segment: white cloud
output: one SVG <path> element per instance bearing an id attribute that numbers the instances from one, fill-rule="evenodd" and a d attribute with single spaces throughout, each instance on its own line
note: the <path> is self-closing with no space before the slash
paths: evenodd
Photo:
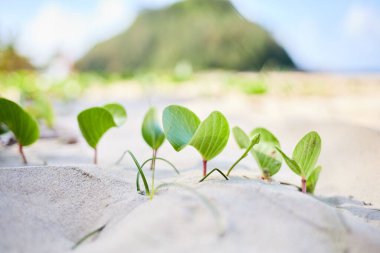
<path id="1" fill-rule="evenodd" d="M 95 8 L 89 11 L 77 10 L 65 7 L 57 2 L 48 2 L 39 10 L 37 14 L 24 28 L 17 43 L 17 47 L 21 53 L 31 58 L 34 63 L 38 65 L 46 64 L 57 52 L 63 53 L 68 59 L 75 60 L 81 56 L 95 44 L 100 41 L 109 38 L 125 29 L 135 17 L 137 11 L 123 0 L 101 0 Z"/>

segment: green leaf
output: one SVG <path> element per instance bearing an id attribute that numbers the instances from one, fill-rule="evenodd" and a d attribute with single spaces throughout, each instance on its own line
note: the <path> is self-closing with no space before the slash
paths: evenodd
<path id="1" fill-rule="evenodd" d="M 277 173 L 280 169 L 282 164 L 281 154 L 276 150 L 276 146 L 280 148 L 280 144 L 277 138 L 268 130 L 264 128 L 256 128 L 251 132 L 251 136 L 255 135 L 260 134 L 261 138 L 260 142 L 253 148 L 251 152 L 263 173 L 272 176 Z"/>
<path id="2" fill-rule="evenodd" d="M 162 145 L 165 139 L 165 135 L 161 127 L 157 118 L 157 114 L 155 108 L 150 108 L 146 114 L 143 121 L 142 128 L 142 134 L 145 141 L 151 148 L 156 150 L 157 149 Z"/>
<path id="3" fill-rule="evenodd" d="M 293 152 L 293 160 L 295 160 L 299 166 L 303 175 L 307 178 L 307 177 L 312 171 L 314 169 L 321 151 L 321 139 L 317 132 L 313 131 L 305 135 L 298 143 L 295 148 Z"/>
<path id="4" fill-rule="evenodd" d="M 272 144 L 280 148 L 280 144 L 277 138 L 268 130 L 264 128 L 255 128 L 250 134 L 250 136 L 254 136 L 258 134 L 262 135 L 261 136 L 261 142 L 265 142 L 274 143 Z"/>
<path id="5" fill-rule="evenodd" d="M 95 107 L 87 109 L 81 112 L 77 117 L 80 129 L 84 138 L 91 147 L 95 149 L 102 136 L 112 127 L 117 127 L 124 123 L 126 118 L 126 113 L 124 109 L 121 105 L 115 104 L 109 104 L 104 107 Z"/>
<path id="6" fill-rule="evenodd" d="M 295 161 L 287 156 L 280 148 L 276 147 L 276 148 L 279 152 L 291 170 L 298 175 L 302 176 L 301 170 L 299 166 L 296 161 Z"/>
<path id="7" fill-rule="evenodd" d="M 0 122 L 0 135 L 8 132 L 9 130 L 6 126 L 5 124 Z"/>
<path id="8" fill-rule="evenodd" d="M 107 104 L 103 106 L 103 107 L 111 113 L 113 117 L 113 119 L 115 123 L 118 127 L 124 124 L 126 120 L 127 116 L 127 114 L 123 106 L 119 104 L 115 103 L 110 103 L 112 104 Z"/>
<path id="9" fill-rule="evenodd" d="M 200 123 L 200 121 L 196 114 L 184 107 L 176 105 L 172 105 L 167 107 L 166 107 L 163 113 L 163 127 L 166 137 L 175 150 L 178 151 L 182 150 L 191 140 L 197 129 Z"/>
<path id="10" fill-rule="evenodd" d="M 241 149 L 246 148 L 249 146 L 250 140 L 249 136 L 239 127 L 237 126 L 235 126 L 232 130 L 234 138 L 236 142 Z"/>
<path id="11" fill-rule="evenodd" d="M 9 130 L 12 131 L 19 144 L 23 146 L 27 146 L 33 144 L 39 137 L 39 127 L 37 121 L 33 118 L 23 109 L 17 104 L 11 101 L 4 98 L 0 98 L 0 122 L 6 125 Z"/>
<path id="12" fill-rule="evenodd" d="M 307 185 L 306 183 L 307 192 L 312 193 L 314 193 L 315 188 L 318 181 L 320 172 L 322 168 L 323 167 L 319 166 L 315 168 L 307 179 Z"/>
<path id="13" fill-rule="evenodd" d="M 222 152 L 228 141 L 230 132 L 229 125 L 227 120 L 222 113 L 215 111 L 210 114 L 199 126 L 189 144 L 196 148 L 202 156 L 204 160 L 210 160 Z"/>

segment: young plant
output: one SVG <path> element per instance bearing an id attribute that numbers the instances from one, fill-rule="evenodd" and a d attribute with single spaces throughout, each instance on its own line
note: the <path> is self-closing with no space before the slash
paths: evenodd
<path id="1" fill-rule="evenodd" d="M 192 146 L 201 154 L 203 163 L 203 176 L 206 176 L 207 172 L 207 162 L 222 152 L 228 142 L 230 131 L 228 122 L 222 113 L 215 111 L 210 114 L 202 123 L 197 115 L 190 110 L 184 107 L 176 105 L 172 105 L 165 108 L 162 121 L 164 130 L 166 137 L 175 150 L 179 151 L 188 145 Z"/>
<path id="2" fill-rule="evenodd" d="M 262 172 L 262 179 L 268 180 L 280 170 L 282 163 L 281 155 L 279 153 L 276 149 L 276 145 L 279 148 L 280 144 L 277 138 L 268 130 L 264 128 L 255 128 L 250 135 L 253 136 L 260 134 L 261 137 L 260 142 L 251 149 L 251 153 L 255 159 L 259 167 Z M 232 131 L 235 139 L 237 143 L 240 148 L 246 148 L 249 144 L 249 137 L 242 129 L 238 127 L 234 127 Z"/>
<path id="3" fill-rule="evenodd" d="M 254 146 L 260 142 L 260 134 L 257 134 L 249 141 L 248 146 L 247 146 L 245 151 L 242 155 L 242 156 L 238 158 L 234 164 L 228 170 L 226 175 L 220 170 L 217 168 L 215 168 L 211 171 L 198 182 L 203 182 L 206 178 L 214 172 L 216 171 L 217 172 L 220 174 L 227 180 L 229 175 L 239 162 L 245 158 Z"/>
<path id="4" fill-rule="evenodd" d="M 151 198 L 153 198 L 154 194 L 154 184 L 155 168 L 155 164 L 157 156 L 157 152 L 159 148 L 163 143 L 165 139 L 165 135 L 161 127 L 157 118 L 157 114 L 155 108 L 150 108 L 146 114 L 144 118 L 141 131 L 142 131 L 142 134 L 143 138 L 148 145 L 152 148 L 152 154 L 151 165 L 152 175 Z"/>
<path id="5" fill-rule="evenodd" d="M 94 164 L 97 164 L 97 145 L 101 138 L 110 128 L 114 127 L 118 127 L 124 124 L 126 120 L 127 115 L 124 107 L 118 104 L 114 103 L 112 104 L 108 104 L 101 107 L 93 107 L 85 110 L 78 114 L 77 120 L 82 134 L 85 139 L 90 147 L 94 148 Z"/>
<path id="6" fill-rule="evenodd" d="M 313 131 L 307 134 L 299 141 L 294 150 L 291 158 L 289 158 L 280 148 L 276 148 L 280 153 L 291 170 L 298 175 L 301 176 L 301 186 L 302 192 L 307 193 L 305 192 L 313 193 L 321 170 L 321 166 L 315 167 L 321 150 L 321 139 L 317 132 Z"/>
<path id="7" fill-rule="evenodd" d="M 12 131 L 17 141 L 19 148 L 19 152 L 22 158 L 24 164 L 27 164 L 27 160 L 25 155 L 23 151 L 23 147 L 33 144 L 39 137 L 39 127 L 37 121 L 32 117 L 23 109 L 17 104 L 11 101 L 4 98 L 0 98 L 0 123 L 4 124 L 8 130 Z"/>

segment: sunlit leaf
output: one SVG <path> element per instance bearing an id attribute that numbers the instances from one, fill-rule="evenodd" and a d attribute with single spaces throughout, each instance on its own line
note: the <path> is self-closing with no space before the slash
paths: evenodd
<path id="1" fill-rule="evenodd" d="M 306 188 L 307 188 L 307 192 L 312 193 L 314 193 L 315 188 L 318 181 L 320 172 L 322 168 L 321 166 L 317 166 L 319 167 L 315 168 L 307 179 Z"/>
<path id="2" fill-rule="evenodd" d="M 146 114 L 143 121 L 142 128 L 142 134 L 145 141 L 152 149 L 157 149 L 161 146 L 165 139 L 165 135 L 163 131 L 157 118 L 157 116 L 155 108 L 150 108 L 148 112 Z"/>
<path id="3" fill-rule="evenodd" d="M 11 101 L 4 98 L 0 98 L 0 122 L 6 125 L 9 130 L 12 131 L 18 143 L 23 146 L 27 146 L 33 144 L 39 137 L 39 127 L 37 121 L 33 118 L 23 109 L 17 104 Z"/>
<path id="4" fill-rule="evenodd" d="M 81 112 L 78 116 L 78 120 L 79 126 L 83 136 L 89 145 L 90 146 L 95 149 L 102 136 L 107 132 L 110 128 L 119 126 L 125 122 L 126 118 L 126 113 L 124 109 L 121 105 L 115 104 L 110 104 L 103 107 L 95 107 L 87 109 Z"/>
<path id="5" fill-rule="evenodd" d="M 302 176 L 301 171 L 301 169 L 297 163 L 297 162 L 287 156 L 280 148 L 276 147 L 276 148 L 279 152 L 285 161 L 288 166 L 292 171 L 298 175 Z"/>
<path id="6" fill-rule="evenodd" d="M 280 170 L 282 163 L 281 155 L 279 153 L 276 149 L 276 146 L 280 148 L 280 144 L 277 138 L 268 130 L 264 128 L 256 128 L 251 132 L 251 136 L 259 134 L 261 135 L 260 143 L 254 146 L 251 152 L 258 164 L 261 169 L 265 175 L 273 176 L 275 174 Z"/>
<path id="7" fill-rule="evenodd" d="M 222 152 L 228 141 L 230 132 L 229 125 L 227 120 L 222 113 L 215 111 L 210 114 L 199 126 L 189 144 L 196 148 L 200 153 L 205 160 L 210 160 Z"/>
<path id="8" fill-rule="evenodd" d="M 180 151 L 182 149 L 190 142 L 198 127 L 200 123 L 200 121 L 196 114 L 184 107 L 176 105 L 172 105 L 167 107 L 166 107 L 163 113 L 163 117 L 162 121 L 165 134 L 167 139 L 176 151 Z"/>
<path id="9" fill-rule="evenodd" d="M 248 147 L 250 143 L 250 139 L 249 137 L 240 127 L 236 126 L 232 129 L 232 130 L 234 138 L 236 142 L 241 149 L 246 148 Z"/>
<path id="10" fill-rule="evenodd" d="M 302 174 L 307 177 L 315 167 L 321 150 L 321 139 L 319 135 L 314 130 L 305 135 L 298 143 L 295 148 L 293 152 L 293 160 L 295 160 L 301 169 Z"/>

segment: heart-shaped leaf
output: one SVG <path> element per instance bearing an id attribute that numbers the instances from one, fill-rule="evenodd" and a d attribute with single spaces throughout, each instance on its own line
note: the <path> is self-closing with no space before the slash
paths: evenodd
<path id="1" fill-rule="evenodd" d="M 204 160 L 210 160 L 222 152 L 228 141 L 230 132 L 229 125 L 227 120 L 221 112 L 214 111 L 200 124 L 189 144 L 196 148 L 202 156 Z"/>
<path id="2" fill-rule="evenodd" d="M 256 136 L 254 135 L 260 134 L 261 138 L 260 143 L 254 146 L 251 152 L 258 164 L 264 175 L 267 176 L 269 175 L 270 177 L 277 173 L 280 169 L 282 164 L 281 154 L 276 150 L 276 146 L 280 148 L 280 144 L 277 138 L 268 130 L 264 128 L 256 128 L 251 132 L 251 136 Z"/>
<path id="3" fill-rule="evenodd" d="M 232 130 L 234 138 L 239 147 L 239 148 L 243 149 L 248 147 L 250 143 L 250 139 L 249 137 L 240 127 L 236 126 L 232 129 Z"/>
<path id="4" fill-rule="evenodd" d="M 12 131 L 18 143 L 22 146 L 27 146 L 33 144 L 39 137 L 39 127 L 37 121 L 33 118 L 23 109 L 17 104 L 11 101 L 4 98 L 0 98 L 0 122 L 6 125 L 9 130 Z"/>
<path id="5" fill-rule="evenodd" d="M 306 186 L 307 192 L 312 193 L 314 193 L 315 188 L 318 181 L 320 172 L 322 168 L 323 167 L 319 166 L 318 167 L 314 169 L 307 180 Z"/>
<path id="6" fill-rule="evenodd" d="M 163 122 L 163 128 L 167 139 L 176 151 L 180 151 L 190 142 L 198 127 L 200 123 L 200 121 L 196 114 L 190 110 L 184 107 L 176 105 L 172 105 L 167 107 L 166 107 L 163 113 L 162 124 Z"/>
<path id="7" fill-rule="evenodd" d="M 157 118 L 157 114 L 155 108 L 150 108 L 146 114 L 143 121 L 142 128 L 142 134 L 145 141 L 152 149 L 156 150 L 161 146 L 165 139 L 165 135 L 161 127 Z"/>
<path id="8" fill-rule="evenodd" d="M 126 119 L 126 111 L 121 105 L 117 104 L 109 104 L 102 107 L 95 107 L 87 109 L 81 112 L 77 117 L 80 129 L 84 138 L 91 147 L 95 149 L 99 141 L 104 134 L 112 127 L 117 127 L 124 123 Z"/>
<path id="9" fill-rule="evenodd" d="M 314 169 L 321 151 L 321 139 L 317 132 L 313 131 L 307 134 L 299 141 L 294 150 L 292 156 L 299 166 L 301 170 L 303 176 L 307 178 L 312 171 Z"/>

